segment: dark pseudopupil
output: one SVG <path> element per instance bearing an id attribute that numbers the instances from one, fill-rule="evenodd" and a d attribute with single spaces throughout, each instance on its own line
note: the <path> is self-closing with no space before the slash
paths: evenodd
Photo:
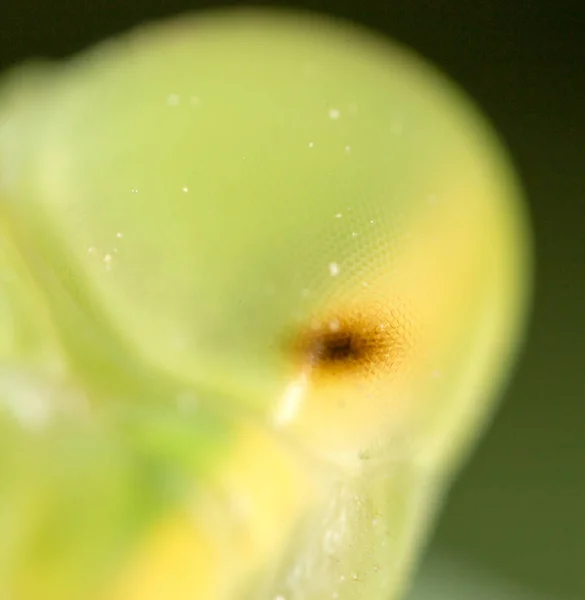
<path id="1" fill-rule="evenodd" d="M 336 332 L 326 333 L 316 340 L 314 352 L 314 360 L 323 363 L 339 363 L 352 362 L 360 359 L 364 352 L 363 343 L 361 345 L 355 334 L 349 331 Z"/>
<path id="2" fill-rule="evenodd" d="M 328 376 L 363 375 L 371 377 L 383 374 L 397 373 L 405 367 L 404 361 L 412 349 L 415 334 L 412 320 L 405 305 L 401 305 L 397 308 L 391 307 L 385 310 L 361 310 L 341 315 L 336 313 L 331 320 L 325 319 L 313 322 L 311 327 L 304 329 L 296 339 L 296 352 L 301 368 L 310 368 L 313 377 L 319 378 Z"/>
<path id="3" fill-rule="evenodd" d="M 305 333 L 302 337 L 300 347 L 303 363 L 318 372 L 324 375 L 328 373 L 335 374 L 348 373 L 367 369 L 383 359 L 384 350 L 388 345 L 388 336 L 377 331 L 373 331 L 361 324 L 350 322 L 342 322 L 336 330 L 331 330 L 330 324 L 326 323 L 322 326 Z"/>

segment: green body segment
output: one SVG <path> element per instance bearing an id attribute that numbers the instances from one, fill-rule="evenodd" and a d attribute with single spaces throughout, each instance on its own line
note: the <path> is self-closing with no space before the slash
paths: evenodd
<path id="1" fill-rule="evenodd" d="M 1 239 L 0 324 L 8 334 L 1 340 L 0 429 L 3 433 L 0 480 L 0 533 L 21 522 L 27 531 L 0 535 L 0 589 L 18 600 L 156 598 L 157 589 L 174 599 L 284 598 L 291 600 L 381 598 L 400 592 L 448 481 L 488 416 L 513 359 L 521 333 L 528 286 L 528 238 L 517 185 L 497 139 L 459 93 L 412 54 L 346 25 L 294 14 L 246 11 L 202 15 L 140 30 L 60 66 L 35 67 L 11 74 L 0 97 L 0 213 Z M 37 401 L 51 417 L 31 428 L 17 409 L 26 390 L 10 383 L 15 378 L 39 389 Z M 19 497 L 35 495 L 52 527 L 25 510 Z M 12 449 L 22 446 L 24 470 Z M 103 503 L 96 487 L 109 489 Z M 42 487 L 34 470 L 44 471 Z"/>

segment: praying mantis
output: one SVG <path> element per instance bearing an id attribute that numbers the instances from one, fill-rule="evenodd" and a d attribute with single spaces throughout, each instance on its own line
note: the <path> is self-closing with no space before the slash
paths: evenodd
<path id="1" fill-rule="evenodd" d="M 346 22 L 293 12 L 233 9 L 181 17 L 141 27 L 60 64 L 33 62 L 4 75 L 0 96 L 0 597 L 15 600 L 249 600 L 398 599 L 405 589 L 452 480 L 491 417 L 520 347 L 530 295 L 530 235 L 520 186 L 502 142 L 461 91 L 414 53 Z"/>

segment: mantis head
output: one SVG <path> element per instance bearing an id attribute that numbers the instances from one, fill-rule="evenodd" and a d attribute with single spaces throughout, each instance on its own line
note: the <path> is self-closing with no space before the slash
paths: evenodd
<path id="1" fill-rule="evenodd" d="M 60 65 L 33 65 L 10 74 L 0 98 L 0 222 L 2 233 L 0 323 L 8 333 L 1 349 L 0 472 L 0 593 L 16 599 L 183 600 L 396 598 L 406 581 L 450 481 L 490 414 L 514 357 L 521 334 L 528 287 L 528 236 L 517 183 L 500 142 L 465 97 L 438 73 L 408 51 L 348 25 L 291 13 L 226 11 L 145 27 Z"/>

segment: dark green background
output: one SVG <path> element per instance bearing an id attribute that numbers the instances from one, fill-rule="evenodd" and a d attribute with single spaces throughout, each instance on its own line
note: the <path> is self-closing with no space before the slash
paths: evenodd
<path id="1" fill-rule="evenodd" d="M 410 45 L 444 69 L 470 93 L 490 117 L 509 144 L 527 189 L 536 236 L 537 267 L 534 315 L 524 356 L 502 409 L 485 440 L 454 489 L 438 530 L 432 552 L 448 551 L 511 578 L 521 581 L 555 599 L 563 597 L 585 598 L 585 392 L 585 0 L 568 1 L 394 0 L 309 0 L 294 4 L 352 18 Z M 64 0 L 0 0 L 0 68 L 32 56 L 64 56 L 144 20 L 189 9 L 226 3 L 168 0 L 69 1 Z"/>

